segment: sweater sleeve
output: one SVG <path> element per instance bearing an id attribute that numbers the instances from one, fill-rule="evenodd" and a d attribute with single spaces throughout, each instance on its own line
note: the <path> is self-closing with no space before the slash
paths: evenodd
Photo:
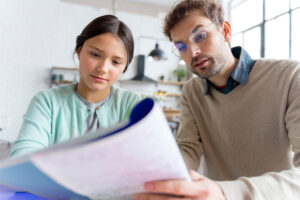
<path id="1" fill-rule="evenodd" d="M 51 141 L 51 135 L 50 137 L 51 129 L 52 114 L 49 102 L 47 102 L 47 98 L 42 93 L 38 93 L 38 94 L 34 96 L 23 118 L 24 118 L 23 123 L 19 132 L 19 135 L 17 139 L 14 143 L 10 153 L 11 157 L 17 156 L 29 153 L 48 147 L 49 141 Z"/>
<path id="2" fill-rule="evenodd" d="M 187 98 L 186 99 L 187 91 L 186 87 L 184 87 L 182 92 L 180 108 L 181 110 L 180 122 L 177 134 L 176 135 L 176 140 L 186 164 L 189 169 L 197 170 L 198 168 L 200 163 L 200 159 L 202 151 L 202 145 L 200 141 L 200 137 L 193 114 L 191 110 L 191 108 Z"/>
<path id="3" fill-rule="evenodd" d="M 243 199 L 243 200 L 262 199 L 276 199 L 280 200 L 285 199 L 300 199 L 300 72 L 299 65 L 293 73 L 288 93 L 287 94 L 287 101 L 285 117 L 286 128 L 288 132 L 288 137 L 290 141 L 293 153 L 293 168 L 279 172 L 269 172 L 257 177 L 240 177 L 239 179 L 232 181 L 219 181 L 218 183 L 223 189 L 228 200 Z"/>

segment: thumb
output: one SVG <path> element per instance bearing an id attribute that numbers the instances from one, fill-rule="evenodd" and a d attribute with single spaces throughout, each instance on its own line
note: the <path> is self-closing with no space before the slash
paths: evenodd
<path id="1" fill-rule="evenodd" d="M 194 181 L 198 181 L 202 179 L 205 179 L 205 177 L 199 173 L 193 170 L 189 170 L 189 174 L 192 180 Z"/>

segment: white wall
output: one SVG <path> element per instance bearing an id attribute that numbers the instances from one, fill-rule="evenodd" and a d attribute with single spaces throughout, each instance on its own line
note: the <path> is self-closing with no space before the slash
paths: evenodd
<path id="1" fill-rule="evenodd" d="M 1 0 L 0 3 L 0 110 L 0 116 L 11 116 L 11 123 L 7 130 L 0 132 L 0 139 L 12 141 L 16 139 L 19 130 L 22 122 L 22 118 L 33 95 L 37 92 L 45 89 L 49 87 L 50 79 L 50 69 L 52 66 L 75 67 L 72 55 L 76 37 L 81 31 L 86 24 L 96 17 L 101 15 L 110 13 L 108 1 L 103 1 L 87 0 L 83 1 L 75 0 L 8 0 Z M 135 55 L 148 53 L 154 46 L 156 41 L 147 41 L 142 39 L 142 36 L 152 36 L 161 38 L 160 44 L 163 50 L 167 50 L 170 60 L 161 64 L 156 63 L 152 64 L 147 63 L 146 68 L 146 72 L 151 77 L 155 79 L 162 73 L 168 73 L 177 66 L 177 59 L 170 52 L 170 44 L 163 37 L 161 31 L 161 18 L 164 14 L 164 9 L 159 9 L 154 6 L 147 6 L 140 4 L 126 7 L 123 1 L 118 1 L 117 16 L 126 23 L 132 29 L 136 44 L 136 48 Z M 135 63 L 132 63 L 123 79 L 131 78 L 135 75 L 136 71 Z M 152 86 L 146 86 L 141 90 L 147 90 L 147 88 Z M 139 8 L 144 6 L 142 14 Z M 149 70 L 151 66 L 155 70 Z"/>

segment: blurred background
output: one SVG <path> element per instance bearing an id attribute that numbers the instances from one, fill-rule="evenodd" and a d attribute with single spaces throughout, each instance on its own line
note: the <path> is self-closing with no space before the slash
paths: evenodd
<path id="1" fill-rule="evenodd" d="M 162 30 L 163 18 L 176 0 L 171 0 L 40 0 L 0 0 L 0 115 L 0 139 L 4 141 L 13 142 L 16 138 L 21 125 L 23 116 L 33 95 L 39 91 L 49 88 L 72 83 L 79 80 L 77 60 L 73 54 L 76 36 L 80 34 L 81 30 L 93 19 L 103 14 L 115 14 L 130 27 L 133 33 L 135 44 L 134 58 L 127 72 L 121 76 L 121 80 L 117 82 L 118 86 L 140 93 L 144 97 L 150 97 L 156 100 L 163 109 L 173 131 L 176 132 L 180 115 L 179 106 L 180 93 L 184 82 L 192 76 L 186 69 L 184 63 L 172 51 L 172 43 L 163 35 Z M 300 0 L 224 0 L 219 2 L 225 7 L 225 18 L 231 23 L 233 32 L 231 46 L 243 46 L 253 58 L 285 58 L 300 59 L 300 29 L 297 24 L 300 20 Z M 151 56 L 156 49 L 162 50 L 160 57 Z"/>

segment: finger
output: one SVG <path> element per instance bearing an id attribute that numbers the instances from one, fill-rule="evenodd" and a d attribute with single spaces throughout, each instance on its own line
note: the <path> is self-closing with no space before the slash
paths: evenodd
<path id="1" fill-rule="evenodd" d="M 163 181 L 149 182 L 144 184 L 144 189 L 148 192 L 159 194 L 170 194 L 180 196 L 191 197 L 206 196 L 207 194 L 207 187 L 203 181 L 197 181 L 197 182 L 182 180 L 170 180 L 168 181 Z"/>
<path id="2" fill-rule="evenodd" d="M 142 194 L 137 194 L 133 196 L 133 200 L 191 200 L 190 198 L 186 198 L 172 195 L 162 194 L 154 194 L 144 193 L 140 193 Z"/>

